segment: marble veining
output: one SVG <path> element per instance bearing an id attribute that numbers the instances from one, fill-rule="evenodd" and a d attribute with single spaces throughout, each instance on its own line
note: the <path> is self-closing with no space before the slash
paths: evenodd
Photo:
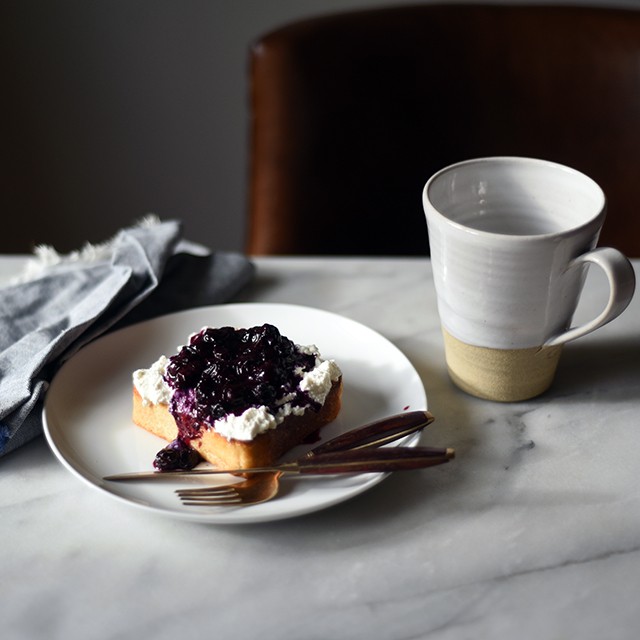
<path id="1" fill-rule="evenodd" d="M 422 377 L 436 421 L 423 435 L 423 444 L 455 446 L 458 458 L 444 467 L 394 475 L 356 499 L 305 517 L 259 525 L 204 526 L 151 515 L 108 499 L 77 480 L 56 461 L 41 438 L 0 461 L 0 535 L 4 552 L 0 561 L 0 609 L 2 637 L 11 640 L 87 640 L 204 637 L 273 640 L 379 639 L 492 640 L 634 639 L 640 636 L 640 490 L 640 428 L 640 298 L 609 326 L 565 348 L 554 386 L 542 397 L 516 404 L 497 404 L 473 398 L 457 390 L 447 377 L 429 262 L 423 259 L 258 258 L 258 278 L 238 300 L 291 303 L 320 307 L 363 322 L 392 340 L 410 359 Z M 579 312 L 589 315 L 598 312 L 604 285 L 596 279 Z M 18 263 L 0 257 L 0 275 L 6 278 Z"/>

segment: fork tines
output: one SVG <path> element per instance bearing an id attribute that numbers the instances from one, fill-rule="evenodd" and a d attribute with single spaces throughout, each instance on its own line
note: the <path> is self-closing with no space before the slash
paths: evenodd
<path id="1" fill-rule="evenodd" d="M 179 496 L 183 504 L 195 506 L 210 505 L 214 506 L 218 504 L 223 505 L 228 505 L 237 503 L 241 503 L 241 498 L 238 493 L 232 485 L 226 485 L 226 486 L 176 490 L 176 494 Z"/>

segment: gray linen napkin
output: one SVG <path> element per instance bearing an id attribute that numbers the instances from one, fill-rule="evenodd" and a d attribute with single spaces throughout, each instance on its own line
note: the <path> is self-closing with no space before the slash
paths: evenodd
<path id="1" fill-rule="evenodd" d="M 90 258 L 72 256 L 46 268 L 34 279 L 0 288 L 0 457 L 29 441 L 42 432 L 41 414 L 44 395 L 56 370 L 80 348 L 107 331 L 135 322 L 179 310 L 227 301 L 252 279 L 254 267 L 246 257 L 233 252 L 211 252 L 203 246 L 182 240 L 180 222 L 146 220 L 142 224 L 120 231 L 113 240 L 97 249 Z"/>

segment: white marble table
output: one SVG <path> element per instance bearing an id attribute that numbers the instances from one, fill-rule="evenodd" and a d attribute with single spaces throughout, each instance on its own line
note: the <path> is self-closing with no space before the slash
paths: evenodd
<path id="1" fill-rule="evenodd" d="M 502 405 L 474 399 L 453 388 L 446 375 L 429 262 L 421 259 L 270 259 L 259 259 L 257 280 L 240 300 L 298 303 L 321 307 L 365 323 L 389 338 L 407 355 L 422 376 L 436 421 L 422 437 L 425 444 L 455 446 L 458 459 L 443 467 L 391 476 L 368 492 L 348 502 L 308 516 L 266 524 L 234 526 L 200 525 L 153 515 L 106 498 L 72 476 L 58 463 L 41 438 L 0 461 L 0 635 L 9 640 L 184 638 L 285 639 L 555 639 L 607 640 L 640 636 L 640 295 L 620 318 L 598 332 L 567 347 L 553 388 L 543 397 L 523 403 Z M 595 276 L 580 313 L 596 313 L 605 285 Z M 0 274 L 6 277 L 19 262 L 0 258 Z"/>

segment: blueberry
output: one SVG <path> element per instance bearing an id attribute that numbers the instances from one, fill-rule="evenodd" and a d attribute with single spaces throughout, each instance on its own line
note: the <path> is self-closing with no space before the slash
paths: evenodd
<path id="1" fill-rule="evenodd" d="M 246 329 L 235 329 L 231 327 L 207 328 L 192 336 L 189 344 L 170 359 L 164 379 L 176 391 L 186 395 L 192 402 L 172 402 L 170 409 L 185 437 L 193 437 L 202 427 L 202 422 L 211 423 L 229 413 L 238 415 L 251 406 L 264 405 L 276 412 L 275 401 L 286 394 L 296 393 L 299 377 L 293 373 L 296 369 L 309 370 L 315 365 L 315 358 L 299 352 L 292 341 L 282 335 L 275 326 L 267 324 Z M 295 402 L 306 403 L 308 399 L 300 397 Z"/>
<path id="2" fill-rule="evenodd" d="M 179 437 L 157 453 L 153 465 L 159 471 L 189 470 L 197 466 L 202 459 L 199 453 L 193 449 L 182 440 Z"/>

